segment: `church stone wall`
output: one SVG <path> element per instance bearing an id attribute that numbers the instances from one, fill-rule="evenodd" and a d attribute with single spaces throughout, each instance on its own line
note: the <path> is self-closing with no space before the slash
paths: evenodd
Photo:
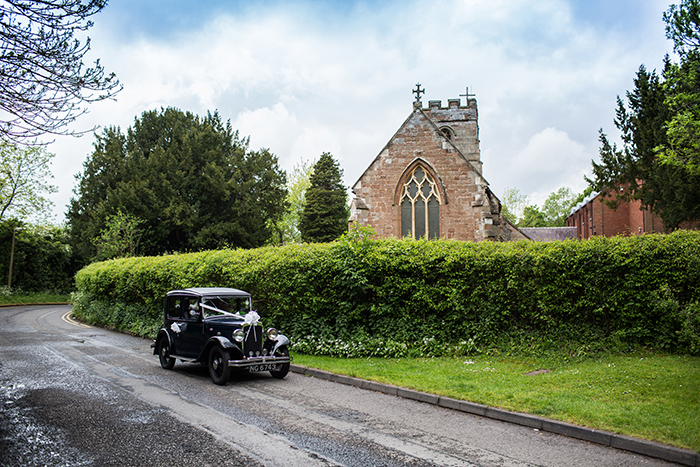
<path id="1" fill-rule="evenodd" d="M 457 104 L 442 110 L 431 103 L 431 111 L 426 111 L 417 106 L 411 115 L 372 163 L 353 187 L 354 194 L 352 222 L 371 225 L 380 237 L 401 237 L 401 223 L 400 200 L 402 184 L 408 170 L 418 162 L 432 175 L 438 185 L 441 198 L 440 213 L 440 238 L 478 241 L 488 239 L 500 239 L 502 231 L 500 224 L 500 204 L 489 190 L 481 174 L 478 145 L 478 133 L 475 108 L 461 108 Z M 450 141 L 443 137 L 440 128 L 448 123 L 454 134 Z M 460 117 L 450 120 L 446 118 L 449 111 Z M 469 152 L 463 155 L 460 146 Z"/>

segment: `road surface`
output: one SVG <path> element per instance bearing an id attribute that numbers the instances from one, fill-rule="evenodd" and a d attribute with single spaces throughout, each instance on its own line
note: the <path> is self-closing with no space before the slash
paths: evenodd
<path id="1" fill-rule="evenodd" d="M 635 454 L 401 398 L 292 373 L 282 380 L 273 379 L 268 373 L 239 376 L 224 386 L 213 385 L 204 366 L 178 363 L 172 371 L 162 369 L 150 348 L 150 341 L 89 326 L 70 319 L 70 306 L 27 306 L 0 309 L 0 466 L 171 466 L 175 465 L 258 466 L 504 466 L 664 466 L 673 464 Z"/>

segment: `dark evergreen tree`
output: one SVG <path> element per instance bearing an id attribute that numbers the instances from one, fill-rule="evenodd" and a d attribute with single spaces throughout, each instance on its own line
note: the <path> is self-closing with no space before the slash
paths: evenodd
<path id="1" fill-rule="evenodd" d="M 670 230 L 676 229 L 684 222 L 700 218 L 700 173 L 694 173 L 684 165 L 668 163 L 661 157 L 664 149 L 669 147 L 669 125 L 679 113 L 672 107 L 674 93 L 669 85 L 669 76 L 677 72 L 678 67 L 666 57 L 664 70 L 661 76 L 647 70 L 641 66 L 634 81 L 635 89 L 627 94 L 627 105 L 618 97 L 615 125 L 621 133 L 622 148 L 610 143 L 606 135 L 601 131 L 600 163 L 593 162 L 593 179 L 586 179 L 594 189 L 606 193 L 608 204 L 613 208 L 621 201 L 640 200 L 643 207 L 651 209 L 661 217 L 666 228 Z"/>
<path id="2" fill-rule="evenodd" d="M 318 161 L 314 164 L 310 180 L 310 185 L 306 192 L 304 205 L 300 220 L 299 230 L 303 241 L 308 242 L 331 242 L 339 237 L 348 230 L 349 208 L 347 202 L 347 192 L 342 183 L 342 170 L 331 154 L 326 152 L 322 154 Z"/>
<path id="3" fill-rule="evenodd" d="M 270 235 L 267 221 L 277 221 L 285 209 L 285 173 L 279 169 L 277 157 L 266 150 L 252 151 L 248 149 L 248 138 L 241 139 L 231 128 L 230 123 L 223 124 L 218 114 L 209 114 L 204 118 L 172 108 L 143 112 L 128 130 L 126 136 L 117 128 L 107 128 L 96 139 L 93 152 L 86 162 L 68 212 L 68 221 L 75 251 L 87 260 L 96 254 L 94 242 L 106 228 L 110 217 L 120 212 L 139 219 L 139 254 L 152 255 L 177 251 L 194 251 L 228 246 L 249 248 L 263 245 Z"/>

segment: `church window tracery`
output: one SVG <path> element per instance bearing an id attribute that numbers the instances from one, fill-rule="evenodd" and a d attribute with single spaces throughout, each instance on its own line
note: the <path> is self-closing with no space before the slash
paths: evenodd
<path id="1" fill-rule="evenodd" d="M 403 187 L 400 204 L 401 208 L 401 231 L 402 237 L 422 238 L 426 237 L 430 239 L 439 238 L 440 234 L 439 217 L 441 200 L 436 183 L 423 167 L 419 165 L 414 168 Z"/>

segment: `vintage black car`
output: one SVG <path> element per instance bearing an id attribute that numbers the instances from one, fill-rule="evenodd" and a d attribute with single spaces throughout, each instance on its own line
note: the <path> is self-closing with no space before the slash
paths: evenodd
<path id="1" fill-rule="evenodd" d="M 210 376 L 214 383 L 222 385 L 228 381 L 232 370 L 255 372 L 269 371 L 274 378 L 284 378 L 289 371 L 291 359 L 289 352 L 290 340 L 273 328 L 264 330 L 257 313 L 252 310 L 252 301 L 249 293 L 234 288 L 190 288 L 182 290 L 174 290 L 167 293 L 164 306 L 164 324 L 153 344 L 154 354 L 159 356 L 161 367 L 171 370 L 177 360 L 208 365 Z"/>

